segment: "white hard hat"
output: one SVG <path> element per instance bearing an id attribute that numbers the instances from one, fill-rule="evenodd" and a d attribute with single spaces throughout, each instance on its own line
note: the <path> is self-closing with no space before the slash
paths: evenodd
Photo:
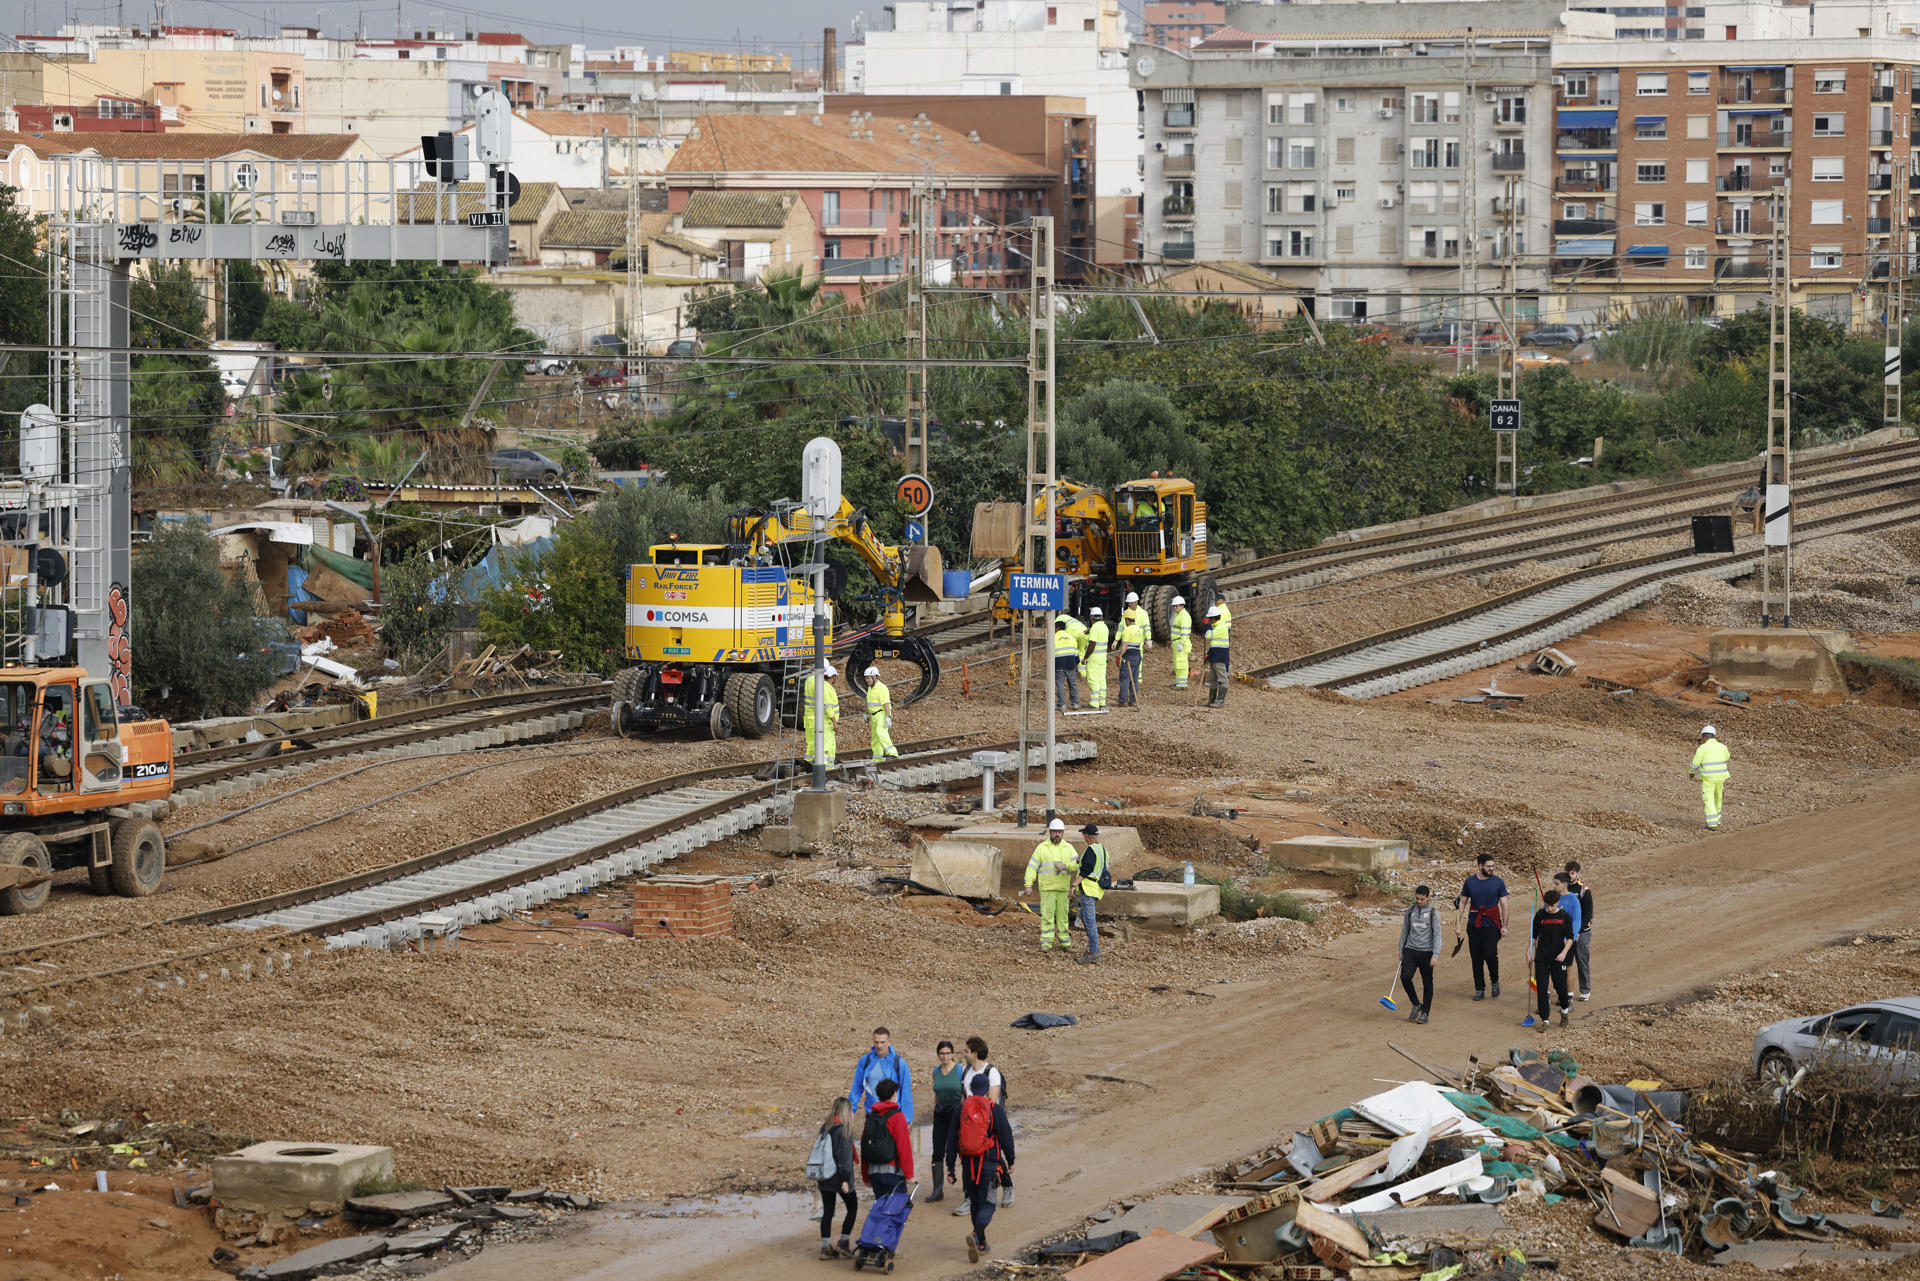
<path id="1" fill-rule="evenodd" d="M 1125 599 L 1125 603 L 1137 603 L 1140 599 L 1137 592 L 1129 592 Z"/>
<path id="2" fill-rule="evenodd" d="M 1171 599 L 1171 604 L 1176 605 L 1184 605 L 1186 602 L 1183 596 L 1176 595 Z"/>
<path id="3" fill-rule="evenodd" d="M 835 678 L 838 674 L 837 669 L 830 663 L 824 664 L 824 676 L 828 678 Z"/>
<path id="4" fill-rule="evenodd" d="M 1056 831 L 1061 832 L 1065 832 L 1065 824 L 1063 820 L 1056 818 L 1049 823 L 1048 827 L 1050 832 Z"/>
<path id="5" fill-rule="evenodd" d="M 864 674 L 865 678 L 877 678 L 880 674 L 879 669 L 875 666 L 870 666 L 865 669 Z"/>
<path id="6" fill-rule="evenodd" d="M 1218 603 L 1210 606 L 1206 613 L 1208 617 L 1220 615 L 1221 609 Z"/>
<path id="7" fill-rule="evenodd" d="M 1103 612 L 1101 608 L 1097 606 L 1091 608 L 1090 617 L 1103 617 Z"/>
<path id="8" fill-rule="evenodd" d="M 1711 725 L 1707 725 L 1702 728 L 1700 732 L 1700 736 L 1718 736 L 1715 727 Z"/>

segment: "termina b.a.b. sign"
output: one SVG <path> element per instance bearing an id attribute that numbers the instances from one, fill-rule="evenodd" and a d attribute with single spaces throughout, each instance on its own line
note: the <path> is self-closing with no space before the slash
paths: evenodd
<path id="1" fill-rule="evenodd" d="M 1064 575 L 1013 573 L 1008 576 L 1009 605 L 1015 610 L 1036 611 L 1060 611 L 1066 608 L 1066 580 Z"/>

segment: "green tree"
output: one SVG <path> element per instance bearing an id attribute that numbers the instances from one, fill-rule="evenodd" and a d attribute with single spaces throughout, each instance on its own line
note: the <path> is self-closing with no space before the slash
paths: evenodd
<path id="1" fill-rule="evenodd" d="M 247 712 L 273 680 L 270 643 L 288 638 L 280 623 L 255 617 L 256 589 L 221 572 L 216 543 L 200 522 L 163 525 L 134 561 L 131 624 L 135 647 L 133 674 L 135 699 L 151 710 L 191 718 Z"/>
<path id="2" fill-rule="evenodd" d="M 1083 393 L 1059 413 L 1056 449 L 1059 471 L 1074 479 L 1104 487 L 1143 477 L 1153 471 L 1186 477 L 1204 492 L 1210 470 L 1206 445 L 1188 433 L 1182 415 L 1165 394 L 1143 383 L 1114 379 Z"/>
<path id="3" fill-rule="evenodd" d="M 479 603 L 479 623 L 487 642 L 503 647 L 529 646 L 536 651 L 557 650 L 568 668 L 609 674 L 622 664 L 625 613 L 620 561 L 613 539 L 589 521 L 575 521 L 563 526 L 544 555 L 520 557 L 500 588 L 488 589 Z"/>
<path id="4" fill-rule="evenodd" d="M 259 336 L 275 300 L 267 288 L 264 275 L 252 261 L 235 260 L 226 264 L 225 300 L 226 318 L 225 337 L 237 341 L 262 341 Z"/>
<path id="5" fill-rule="evenodd" d="M 28 212 L 15 188 L 0 185 L 0 342 L 40 345 L 46 341 L 47 276 L 38 218 Z M 20 353 L 8 358 L 3 368 L 8 377 L 0 379 L 0 446 L 5 447 L 0 459 L 12 468 L 17 448 L 18 411 L 45 398 L 46 356 L 38 353 Z"/>
<path id="6" fill-rule="evenodd" d="M 131 358 L 130 387 L 136 470 L 146 484 L 175 483 L 211 466 L 219 438 L 226 434 L 228 400 L 211 359 L 197 357 L 153 355 Z M 152 261 L 131 280 L 129 289 L 130 343 L 134 348 L 203 348 L 209 345 L 205 292 L 187 262 Z"/>
<path id="7" fill-rule="evenodd" d="M 457 618 L 458 604 L 455 594 L 462 569 L 461 565 L 430 561 L 423 555 L 413 555 L 382 566 L 382 604 L 380 614 L 380 637 L 388 652 L 408 667 L 407 659 L 426 661 L 444 646 Z"/>

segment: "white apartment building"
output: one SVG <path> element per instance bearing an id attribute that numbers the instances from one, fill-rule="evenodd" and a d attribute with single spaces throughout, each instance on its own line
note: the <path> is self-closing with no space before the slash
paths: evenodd
<path id="1" fill-rule="evenodd" d="M 1115 266 L 1132 258 L 1127 214 L 1141 193 L 1144 156 L 1136 96 L 1127 70 L 1128 29 L 1118 0 L 903 0 L 890 6 L 891 30 L 866 29 L 861 40 L 846 45 L 846 84 L 848 93 L 904 94 L 1063 95 L 1083 98 L 1095 124 L 1095 262 Z"/>
<path id="2" fill-rule="evenodd" d="M 1253 265 L 1296 287 L 1318 316 L 1403 322 L 1493 317 L 1491 302 L 1473 312 L 1460 301 L 1470 282 L 1490 298 L 1510 261 L 1517 272 L 1517 321 L 1535 321 L 1547 282 L 1554 99 L 1550 60 L 1551 39 L 1567 25 L 1610 25 L 1612 18 L 1569 13 L 1556 0 L 1503 0 L 1487 34 L 1466 35 L 1476 12 L 1494 13 L 1490 4 L 1453 0 L 1444 3 L 1235 5 L 1227 27 L 1195 47 L 1176 51 L 1135 44 L 1130 59 L 1131 82 L 1141 92 L 1146 153 L 1141 256 L 1147 271 L 1197 260 Z"/>

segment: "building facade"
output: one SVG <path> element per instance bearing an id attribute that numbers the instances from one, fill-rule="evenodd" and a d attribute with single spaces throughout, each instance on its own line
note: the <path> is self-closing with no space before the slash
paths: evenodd
<path id="1" fill-rule="evenodd" d="M 1201 260 L 1260 267 L 1293 287 L 1317 316 L 1407 323 L 1450 318 L 1492 322 L 1493 303 L 1470 309 L 1461 300 L 1470 287 L 1491 298 L 1513 267 L 1516 321 L 1529 323 L 1541 314 L 1549 212 L 1543 193 L 1552 147 L 1551 39 L 1563 20 L 1559 4 L 1510 0 L 1495 32 L 1469 38 L 1459 11 L 1483 6 L 1441 3 L 1233 6 L 1230 25 L 1189 50 L 1135 45 L 1130 65 L 1143 105 L 1147 154 L 1141 256 L 1149 272 Z"/>
<path id="2" fill-rule="evenodd" d="M 1174 49 L 1191 46 L 1211 36 L 1227 23 L 1227 0 L 1148 0 L 1144 13 L 1144 42 Z"/>

